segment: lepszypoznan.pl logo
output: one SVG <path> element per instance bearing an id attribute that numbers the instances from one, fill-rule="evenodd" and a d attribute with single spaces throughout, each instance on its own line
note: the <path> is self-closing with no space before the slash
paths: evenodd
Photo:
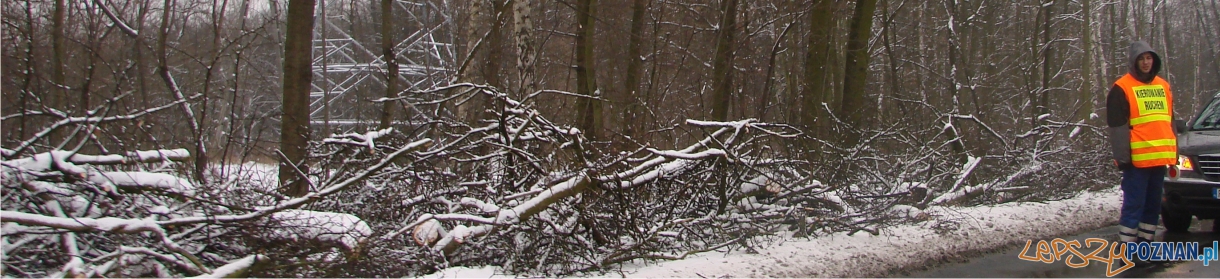
<path id="1" fill-rule="evenodd" d="M 1083 268 L 1094 262 L 1107 265 L 1106 276 L 1111 277 L 1119 274 L 1133 267 L 1136 260 L 1145 261 L 1202 261 L 1205 266 L 1209 266 L 1210 262 L 1218 260 L 1217 249 L 1220 245 L 1220 241 L 1213 241 L 1212 246 L 1200 248 L 1199 242 L 1113 242 L 1098 238 L 1087 238 L 1083 245 L 1077 240 L 1067 241 L 1059 238 L 1049 241 L 1039 239 L 1031 256 L 1029 251 L 1033 241 L 1028 239 L 1025 247 L 1017 257 L 1022 260 L 1049 263 L 1062 261 L 1071 268 Z M 1090 253 L 1085 255 L 1082 251 Z"/>

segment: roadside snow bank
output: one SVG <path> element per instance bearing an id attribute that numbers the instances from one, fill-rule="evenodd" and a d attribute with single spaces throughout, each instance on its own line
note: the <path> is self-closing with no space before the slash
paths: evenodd
<path id="1" fill-rule="evenodd" d="M 968 208 L 951 208 L 935 207 L 928 210 L 934 219 L 920 224 L 896 226 L 885 230 L 878 236 L 861 233 L 850 236 L 842 233 L 811 239 L 795 239 L 760 250 L 758 254 L 733 253 L 723 254 L 708 253 L 687 259 L 644 266 L 626 267 L 623 276 L 634 277 L 861 277 L 883 276 L 892 269 L 925 265 L 965 252 L 991 249 L 1032 239 L 1045 239 L 1116 223 L 1121 201 L 1121 194 L 1117 187 L 1097 192 L 1086 192 L 1072 199 L 1042 203 L 1018 203 Z"/>
<path id="2" fill-rule="evenodd" d="M 637 262 L 623 266 L 620 273 L 611 273 L 600 276 L 651 277 L 864 277 L 884 276 L 895 269 L 926 265 L 967 252 L 992 249 L 1027 240 L 1047 239 L 1116 223 L 1122 195 L 1115 187 L 1103 191 L 1083 193 L 1072 199 L 1039 203 L 1016 203 L 982 207 L 960 208 L 933 207 L 925 212 L 932 214 L 932 220 L 912 225 L 903 225 L 885 229 L 876 237 L 863 232 L 851 236 L 841 233 L 810 239 L 792 239 L 759 249 L 757 254 L 750 254 L 740 251 L 725 253 L 712 252 L 695 255 L 682 260 L 646 264 Z M 424 277 L 435 278 L 482 278 L 510 276 L 501 274 L 493 268 L 452 268 Z"/>

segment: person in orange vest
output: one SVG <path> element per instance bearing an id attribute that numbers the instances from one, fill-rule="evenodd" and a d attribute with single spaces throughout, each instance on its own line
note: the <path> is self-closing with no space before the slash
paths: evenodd
<path id="1" fill-rule="evenodd" d="M 1116 81 L 1107 96 L 1106 109 L 1109 140 L 1115 163 L 1122 171 L 1121 189 L 1123 193 L 1120 221 L 1119 240 L 1123 242 L 1146 242 L 1152 240 L 1159 220 L 1164 179 L 1168 167 L 1178 164 L 1176 137 L 1172 127 L 1173 101 L 1169 83 L 1157 76 L 1162 67 L 1161 57 L 1145 42 L 1137 41 L 1130 45 L 1129 56 L 1130 67 L 1128 73 Z"/>

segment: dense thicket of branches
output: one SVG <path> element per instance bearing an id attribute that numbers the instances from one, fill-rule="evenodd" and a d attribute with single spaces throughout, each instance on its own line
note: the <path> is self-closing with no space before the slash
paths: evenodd
<path id="1" fill-rule="evenodd" d="M 521 274 L 558 274 L 609 269 L 628 259 L 672 259 L 694 251 L 749 248 L 773 235 L 877 230 L 900 221 L 918 220 L 923 207 L 1060 198 L 1115 182 L 1099 129 L 1103 93 L 1127 69 L 1126 46 L 1135 39 L 1149 42 L 1166 60 L 1162 75 L 1174 86 L 1176 115 L 1186 119 L 1220 88 L 1220 1 L 1111 0 L 933 1 L 888 0 L 726 1 L 661 0 L 581 1 L 476 0 L 472 1 L 319 1 L 315 38 L 331 39 L 337 29 L 373 51 L 345 57 L 373 65 L 376 76 L 328 83 L 326 74 L 314 74 L 312 91 L 351 90 L 349 98 L 333 103 L 364 124 L 331 127 L 330 109 L 311 135 L 308 159 L 287 177 L 307 177 L 303 199 L 277 193 L 276 172 L 257 180 L 264 166 L 285 158 L 279 147 L 283 112 L 318 109 L 288 104 L 281 98 L 288 1 L 216 0 L 4 0 L 0 68 L 0 142 L 3 159 L 4 276 L 58 275 L 159 276 L 201 275 L 227 264 L 243 264 L 258 276 L 413 276 L 449 266 L 493 264 Z M 359 245 L 313 235 L 282 236 L 316 213 L 367 225 L 370 233 L 357 235 Z M 314 70 L 327 69 L 329 50 L 314 42 Z M 438 41 L 422 52 L 405 51 L 424 37 Z"/>

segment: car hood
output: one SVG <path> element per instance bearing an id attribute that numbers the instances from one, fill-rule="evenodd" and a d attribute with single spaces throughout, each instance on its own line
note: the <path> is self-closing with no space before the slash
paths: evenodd
<path id="1" fill-rule="evenodd" d="M 1190 131 L 1186 133 L 1178 135 L 1178 148 L 1180 154 L 1189 155 L 1212 154 L 1220 154 L 1220 130 L 1214 131 Z"/>

